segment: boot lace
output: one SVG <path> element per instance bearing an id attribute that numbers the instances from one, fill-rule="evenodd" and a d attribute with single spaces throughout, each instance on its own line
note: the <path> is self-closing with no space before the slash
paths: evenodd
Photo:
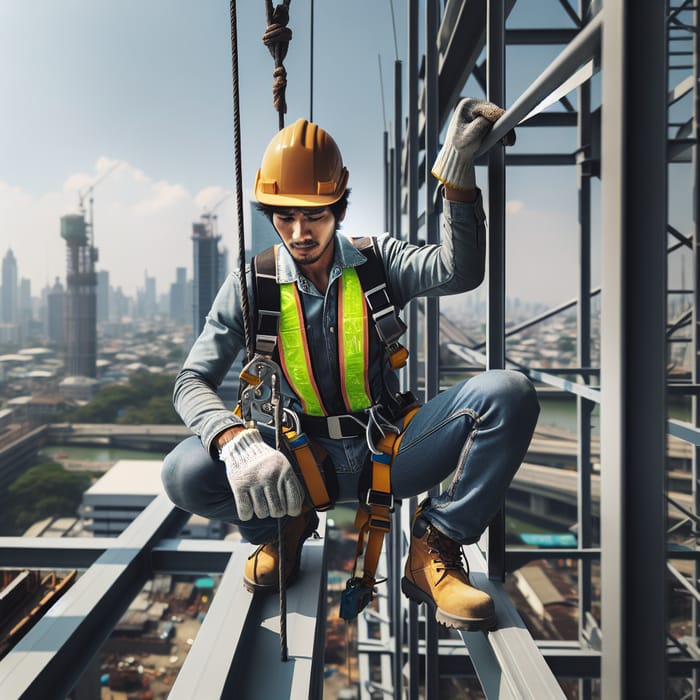
<path id="1" fill-rule="evenodd" d="M 459 571 L 466 579 L 467 575 L 465 568 L 466 560 L 463 564 L 464 555 L 461 545 L 438 531 L 430 526 L 427 541 L 428 549 L 431 554 L 438 555 L 433 560 L 434 563 L 443 565 L 437 571 L 443 571 L 438 583 L 447 575 L 448 571 Z"/>

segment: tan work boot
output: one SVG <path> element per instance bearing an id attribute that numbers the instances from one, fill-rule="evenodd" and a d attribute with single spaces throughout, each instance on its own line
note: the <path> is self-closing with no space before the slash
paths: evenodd
<path id="1" fill-rule="evenodd" d="M 401 585 L 403 593 L 410 599 L 418 603 L 423 602 L 435 611 L 435 619 L 447 627 L 464 630 L 487 630 L 495 627 L 495 614 L 493 601 L 488 594 L 473 587 L 470 583 L 468 573 L 462 561 L 463 554 L 460 544 L 445 536 L 418 513 L 413 525 L 409 552 Z"/>
<path id="2" fill-rule="evenodd" d="M 273 542 L 261 545 L 248 557 L 245 565 L 243 579 L 244 585 L 250 592 L 263 591 L 275 591 L 279 589 L 278 557 L 279 548 L 277 539 Z M 285 572 L 285 584 L 290 583 L 298 573 L 300 565 L 301 552 L 304 541 L 310 537 L 318 526 L 319 521 L 315 511 L 305 505 L 300 515 L 287 520 L 283 528 Z"/>

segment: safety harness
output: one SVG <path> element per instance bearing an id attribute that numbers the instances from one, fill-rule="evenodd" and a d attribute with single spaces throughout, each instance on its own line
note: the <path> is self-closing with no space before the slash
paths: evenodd
<path id="1" fill-rule="evenodd" d="M 347 414 L 328 416 L 310 362 L 302 306 L 295 283 L 278 284 L 276 278 L 277 245 L 253 257 L 252 264 L 255 305 L 255 358 L 241 373 L 242 397 L 261 393 L 263 385 L 260 374 L 278 362 L 290 386 L 302 404 L 302 414 L 283 407 L 281 411 L 282 437 L 281 447 L 297 464 L 315 510 L 324 511 L 333 507 L 337 496 L 337 482 L 333 466 L 322 448 L 307 436 L 338 439 L 364 436 L 372 453 L 370 485 L 356 515 L 355 524 L 359 534 L 353 571 L 341 600 L 340 616 L 351 621 L 372 600 L 376 573 L 384 537 L 390 528 L 394 499 L 391 489 L 390 469 L 399 447 L 404 430 L 419 408 L 410 393 L 398 395 L 395 419 L 401 419 L 400 429 L 379 414 L 371 396 L 368 375 L 369 346 L 373 339 L 370 327 L 371 321 L 393 370 L 405 366 L 408 352 L 398 339 L 407 330 L 388 293 L 384 270 L 374 237 L 349 239 L 367 260 L 355 268 L 345 268 L 340 281 L 338 300 L 338 337 L 341 390 Z M 255 425 L 262 430 L 273 423 L 264 394 L 256 402 L 260 409 Z M 366 541 L 362 576 L 356 576 L 357 564 L 365 548 Z"/>

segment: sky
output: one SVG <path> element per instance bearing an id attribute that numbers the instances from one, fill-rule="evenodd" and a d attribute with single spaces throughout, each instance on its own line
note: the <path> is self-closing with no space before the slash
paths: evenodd
<path id="1" fill-rule="evenodd" d="M 82 193 L 85 207 L 89 204 L 88 188 L 97 181 L 92 191 L 95 243 L 99 250 L 98 268 L 109 270 L 111 283 L 131 295 L 144 285 L 144 275 L 155 276 L 159 293 L 167 292 L 177 266 L 192 267 L 191 225 L 229 193 L 216 210 L 222 241 L 236 260 L 235 173 L 229 3 L 221 0 L 99 0 L 0 1 L 0 139 L 0 256 L 11 248 L 18 262 L 19 276 L 31 278 L 33 295 L 57 276 L 65 277 L 65 250 L 60 234 L 60 216 L 78 211 Z M 388 99 L 394 46 L 390 3 L 328 1 L 315 3 L 314 117 L 340 144 L 350 172 L 353 204 L 345 228 L 380 234 L 382 227 L 382 132 L 384 128 L 378 63 L 382 60 Z M 273 59 L 261 40 L 266 25 L 264 1 L 237 3 L 243 187 L 248 200 L 263 150 L 279 127 L 272 101 Z M 286 124 L 310 115 L 310 29 L 309 2 L 291 2 L 292 40 L 285 63 L 288 75 Z M 404 18 L 397 12 L 397 31 L 405 38 Z"/>
<path id="2" fill-rule="evenodd" d="M 191 225 L 217 204 L 218 228 L 233 265 L 236 259 L 235 175 L 229 3 L 222 0 L 0 0 L 0 205 L 0 257 L 13 250 L 21 278 L 30 278 L 33 296 L 57 277 L 65 279 L 65 247 L 60 235 L 60 217 L 92 202 L 95 243 L 99 250 L 98 269 L 109 270 L 111 284 L 132 296 L 144 286 L 144 275 L 155 276 L 158 294 L 167 293 L 178 266 L 192 269 Z M 393 63 L 398 57 L 406 71 L 407 27 L 405 2 L 322 0 L 314 4 L 313 120 L 330 132 L 339 145 L 350 173 L 351 203 L 343 228 L 350 235 L 380 234 L 383 229 L 382 131 L 392 129 Z M 574 168 L 537 168 L 537 179 L 515 167 L 508 172 L 508 295 L 555 305 L 576 296 L 576 196 Z M 271 93 L 273 60 L 261 39 L 266 24 L 263 0 L 237 3 L 243 187 L 248 200 L 262 152 L 279 127 Z M 292 37 L 285 63 L 288 75 L 286 124 L 310 115 L 310 2 L 295 0 L 290 7 Z M 508 100 L 512 102 L 562 48 L 548 47 L 510 62 L 518 71 L 508 78 Z M 546 21 L 567 24 L 556 0 L 530 0 L 513 22 L 534 26 Z M 535 130 L 519 129 L 517 148 L 531 150 L 538 145 Z M 574 133 L 561 137 L 566 149 L 574 150 Z M 538 259 L 534 267 L 522 262 L 535 251 Z M 466 91 L 482 96 L 469 82 Z M 482 185 L 486 172 L 476 173 Z"/>

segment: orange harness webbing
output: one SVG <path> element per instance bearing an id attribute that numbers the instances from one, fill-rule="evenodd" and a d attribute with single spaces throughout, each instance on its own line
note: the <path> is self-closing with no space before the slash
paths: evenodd
<path id="1" fill-rule="evenodd" d="M 330 509 L 335 505 L 330 495 L 322 472 L 320 455 L 317 455 L 318 446 L 312 444 L 306 434 L 302 432 L 298 433 L 292 428 L 283 428 L 283 435 L 296 460 L 308 493 L 316 511 L 325 511 Z"/>
<path id="2" fill-rule="evenodd" d="M 373 589 L 376 582 L 376 573 L 385 535 L 389 532 L 391 525 L 391 514 L 394 509 L 394 499 L 391 489 L 391 466 L 398 452 L 406 427 L 421 407 L 415 406 L 406 413 L 403 419 L 403 425 L 399 433 L 386 433 L 376 446 L 379 452 L 372 455 L 372 465 L 371 486 L 367 493 L 365 504 L 361 504 L 356 514 L 355 525 L 358 531 L 358 539 L 352 575 L 341 598 L 340 615 L 345 620 L 352 620 L 373 599 Z M 357 564 L 364 550 L 363 577 L 356 577 Z"/>

